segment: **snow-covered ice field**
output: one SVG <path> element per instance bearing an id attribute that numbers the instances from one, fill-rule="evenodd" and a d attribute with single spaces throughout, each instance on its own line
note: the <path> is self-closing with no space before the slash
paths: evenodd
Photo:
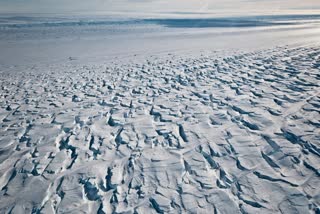
<path id="1" fill-rule="evenodd" d="M 320 15 L 312 15 L 225 17 L 197 17 L 193 14 L 177 14 L 168 18 L 161 14 L 153 17 L 55 16 L 15 16 L 6 14 L 0 18 L 0 213 L 283 213 L 320 213 Z"/>

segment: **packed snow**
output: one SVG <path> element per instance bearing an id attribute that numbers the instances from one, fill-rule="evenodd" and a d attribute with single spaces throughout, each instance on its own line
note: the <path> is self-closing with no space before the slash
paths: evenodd
<path id="1" fill-rule="evenodd" d="M 246 213 L 320 213 L 320 15 L 310 15 L 242 17 L 171 18 L 155 17 L 58 17 L 24 17 L 5 15 L 0 20 L 0 213 Z"/>

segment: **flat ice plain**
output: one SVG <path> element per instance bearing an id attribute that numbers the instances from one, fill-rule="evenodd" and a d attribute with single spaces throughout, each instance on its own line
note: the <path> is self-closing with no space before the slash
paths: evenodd
<path id="1" fill-rule="evenodd" d="M 0 23 L 0 213 L 282 213 L 320 213 L 320 15 L 263 16 L 232 18 L 193 17 L 183 18 L 143 17 L 127 18 L 96 16 L 25 16 L 1 15 Z"/>

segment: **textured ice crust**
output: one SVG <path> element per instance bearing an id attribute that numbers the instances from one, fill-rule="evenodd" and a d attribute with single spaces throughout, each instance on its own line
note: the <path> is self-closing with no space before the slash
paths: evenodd
<path id="1" fill-rule="evenodd" d="M 0 107 L 0 213 L 303 213 L 318 213 L 320 205 L 320 51 L 319 47 L 283 47 L 222 57 L 215 55 L 192 57 L 171 55 L 158 57 L 154 56 L 143 62 L 121 63 L 114 62 L 106 65 L 75 66 L 71 64 L 27 68 L 20 72 L 1 71 Z"/>

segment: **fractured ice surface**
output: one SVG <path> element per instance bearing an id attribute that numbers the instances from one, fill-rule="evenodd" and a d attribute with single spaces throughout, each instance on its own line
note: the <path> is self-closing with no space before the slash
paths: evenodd
<path id="1" fill-rule="evenodd" d="M 134 63 L 112 62 L 107 65 L 73 66 L 55 66 L 31 68 L 21 72 L 1 71 L 0 107 L 0 213 L 215 213 L 298 213 L 319 212 L 320 202 L 320 92 L 319 47 L 281 47 L 248 53 L 231 55 L 225 58 L 212 55 L 195 57 L 171 55 L 159 57 L 154 56 L 145 61 Z"/>

